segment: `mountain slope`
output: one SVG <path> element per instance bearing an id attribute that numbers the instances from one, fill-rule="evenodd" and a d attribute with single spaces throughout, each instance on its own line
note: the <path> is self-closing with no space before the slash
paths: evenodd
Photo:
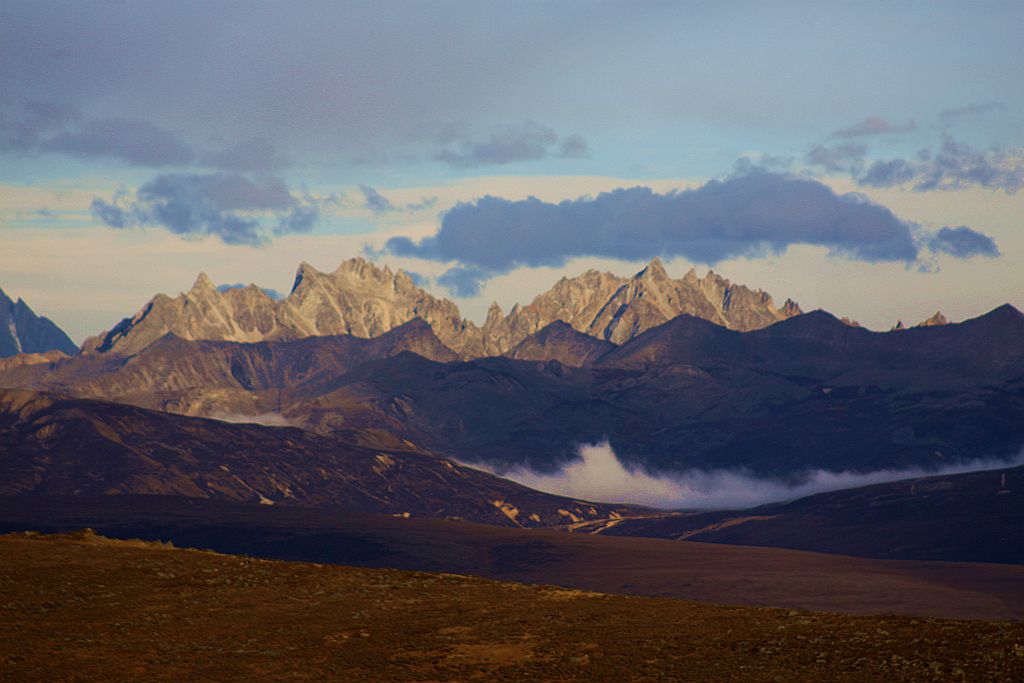
<path id="1" fill-rule="evenodd" d="M 525 338 L 505 355 L 516 360 L 555 360 L 569 366 L 587 366 L 617 347 L 612 343 L 575 330 L 569 324 L 559 320 L 551 323 Z"/>
<path id="2" fill-rule="evenodd" d="M 924 477 L 818 494 L 790 502 L 766 505 L 750 509 L 691 514 L 670 514 L 617 521 L 612 524 L 578 525 L 578 532 L 594 528 L 601 534 L 777 547 L 878 558 L 986 562 L 1024 564 L 1024 465 L 1001 469 Z"/>
<path id="3" fill-rule="evenodd" d="M 607 344 L 558 323 L 518 349 L 550 362 L 498 357 L 456 362 L 424 323 L 411 323 L 372 340 L 349 337 L 320 337 L 248 344 L 167 338 L 130 357 L 89 353 L 68 361 L 16 367 L 0 373 L 0 386 L 43 389 L 195 415 L 237 418 L 272 413 L 323 434 L 351 428 L 384 430 L 462 462 L 484 462 L 497 469 L 526 465 L 548 472 L 575 458 L 580 444 L 608 441 L 624 462 L 659 471 L 744 468 L 755 474 L 790 477 L 815 469 L 866 472 L 1015 456 L 1024 440 L 1024 316 L 1008 305 L 964 323 L 879 333 L 848 326 L 823 311 L 802 315 L 744 334 L 685 314 L 589 361 Z"/>
<path id="4" fill-rule="evenodd" d="M 339 507 L 355 511 L 462 519 L 509 526 L 540 526 L 618 514 L 627 508 L 587 503 L 541 493 L 497 477 L 455 464 L 381 432 L 345 429 L 324 437 L 291 427 L 269 427 L 184 417 L 111 403 L 55 397 L 27 391 L 0 391 L 0 495 L 72 495 L 159 494 L 288 505 Z"/>
<path id="5" fill-rule="evenodd" d="M 220 290 L 201 272 L 191 290 L 174 298 L 159 294 L 135 315 L 82 345 L 86 353 L 112 352 L 121 355 L 136 353 L 170 332 L 183 339 L 249 342 L 292 339 L 320 335 L 346 334 L 371 338 L 418 317 L 426 321 L 443 343 L 466 359 L 507 353 L 527 337 L 560 320 L 577 331 L 618 344 L 686 312 L 738 330 L 756 329 L 800 313 L 799 307 L 790 301 L 777 310 L 768 294 L 731 283 L 710 271 L 702 280 L 692 271 L 678 281 L 669 278 L 658 258 L 630 279 L 591 270 L 573 279 L 564 279 L 526 306 L 517 305 L 505 316 L 495 304 L 482 327 L 462 318 L 456 305 L 446 299 L 438 299 L 414 285 L 408 275 L 356 258 L 342 263 L 333 273 L 322 273 L 305 263 L 299 267 L 291 294 L 277 302 L 256 286 Z"/>
<path id="6" fill-rule="evenodd" d="M 83 354 L 61 362 L 42 363 L 0 370 L 0 386 L 45 390 L 83 397 L 103 398 L 145 407 L 194 415 L 222 416 L 234 414 L 257 415 L 278 410 L 291 388 L 340 376 L 363 363 L 409 351 L 440 362 L 455 360 L 458 356 L 439 341 L 428 324 L 417 318 L 372 339 L 343 335 L 250 343 L 215 341 L 188 341 L 169 333 L 128 358 L 105 354 Z"/>
<path id="7" fill-rule="evenodd" d="M 77 353 L 78 349 L 72 340 L 54 323 L 46 317 L 37 316 L 28 305 L 20 297 L 15 303 L 0 288 L 0 358 L 26 353 L 43 353 L 56 350 L 70 355 Z"/>

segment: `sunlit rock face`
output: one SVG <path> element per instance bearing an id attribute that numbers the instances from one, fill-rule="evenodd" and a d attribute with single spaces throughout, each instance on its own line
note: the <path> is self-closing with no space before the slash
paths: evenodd
<path id="1" fill-rule="evenodd" d="M 620 344 L 685 312 L 740 332 L 759 329 L 802 312 L 792 300 L 777 309 L 768 293 L 734 284 L 710 270 L 702 279 L 692 270 L 680 279 L 669 278 L 659 258 L 628 279 L 592 270 L 573 278 L 564 278 L 527 305 L 515 305 L 507 315 L 495 303 L 481 327 L 463 318 L 454 302 L 435 297 L 415 285 L 409 275 L 357 258 L 344 262 L 332 273 L 322 273 L 306 263 L 300 264 L 291 293 L 278 302 L 254 285 L 219 291 L 203 272 L 189 291 L 174 298 L 159 294 L 131 318 L 126 318 L 113 329 L 86 341 L 82 351 L 133 354 L 169 333 L 188 340 L 213 340 L 249 342 L 343 334 L 373 338 L 418 317 L 427 322 L 441 341 L 465 359 L 509 353 L 530 336 L 558 321 L 594 338 Z"/>

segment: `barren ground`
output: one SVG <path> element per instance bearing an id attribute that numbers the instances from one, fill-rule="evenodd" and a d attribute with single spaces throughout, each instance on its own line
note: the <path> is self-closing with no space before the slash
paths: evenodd
<path id="1" fill-rule="evenodd" d="M 992 622 L 845 615 L 765 608 L 715 606 L 674 599 L 613 595 L 508 583 L 452 575 L 281 562 L 170 548 L 159 544 L 109 540 L 87 533 L 52 536 L 13 535 L 0 537 L 0 680 L 338 680 L 351 681 L 562 680 L 804 681 L 923 680 L 1024 681 L 1024 623 Z"/>

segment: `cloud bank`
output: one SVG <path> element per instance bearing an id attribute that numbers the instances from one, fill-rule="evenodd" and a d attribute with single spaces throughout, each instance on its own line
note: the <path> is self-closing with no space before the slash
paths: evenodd
<path id="1" fill-rule="evenodd" d="M 959 190 L 974 186 L 1003 191 L 1011 195 L 1024 187 L 1024 150 L 996 148 L 980 152 L 947 136 L 937 153 L 927 149 L 921 151 L 916 159 L 901 159 L 879 160 L 872 163 L 857 181 L 860 185 L 883 188 L 906 185 L 919 192 Z"/>
<path id="2" fill-rule="evenodd" d="M 0 111 L 0 150 L 24 154 L 57 153 L 81 159 L 112 158 L 137 166 L 149 166 L 154 167 L 189 164 L 195 159 L 195 153 L 181 137 L 151 122 L 139 119 L 116 117 L 87 117 L 73 105 L 42 101 L 29 101 L 18 105 L 6 103 Z"/>
<path id="3" fill-rule="evenodd" d="M 582 136 L 574 134 L 561 138 L 553 129 L 538 123 L 529 121 L 518 125 L 506 125 L 495 128 L 487 138 L 482 140 L 463 137 L 443 148 L 435 155 L 435 159 L 442 161 L 454 168 L 463 169 L 488 165 L 501 165 L 522 161 L 543 159 L 551 156 L 559 158 L 578 158 L 589 156 L 588 144 Z"/>
<path id="4" fill-rule="evenodd" d="M 312 229 L 319 217 L 321 201 L 309 196 L 299 196 L 292 193 L 282 179 L 272 176 L 252 179 L 237 173 L 220 172 L 207 174 L 162 174 L 141 186 L 130 201 L 125 192 L 117 194 L 109 201 L 94 197 L 91 207 L 93 215 L 104 224 L 114 228 L 156 226 L 185 237 L 215 236 L 227 244 L 259 246 L 269 240 L 268 234 L 304 233 Z M 268 228 L 267 218 L 274 224 Z"/>
<path id="5" fill-rule="evenodd" d="M 372 186 L 363 184 L 358 187 L 364 198 L 364 207 L 378 214 L 407 211 L 417 211 L 427 209 L 435 205 L 437 201 L 437 197 L 424 197 L 418 202 L 409 203 L 402 205 L 396 204 Z"/>
<path id="6" fill-rule="evenodd" d="M 916 122 L 911 121 L 901 124 L 894 124 L 882 117 L 874 116 L 865 119 L 844 129 L 839 130 L 832 134 L 831 138 L 849 138 L 880 135 L 884 134 L 908 132 L 916 128 Z"/>
<path id="7" fill-rule="evenodd" d="M 977 460 L 935 470 L 916 468 L 877 471 L 868 473 L 816 470 L 805 473 L 797 484 L 757 476 L 742 470 L 691 470 L 670 475 L 649 473 L 642 469 L 629 467 L 622 463 L 607 443 L 580 446 L 578 460 L 568 463 L 558 474 L 539 473 L 523 468 L 494 472 L 499 475 L 538 490 L 574 498 L 611 503 L 629 503 L 667 509 L 737 509 L 793 499 L 824 492 L 912 478 L 1009 467 L 1024 462 L 1024 455 L 1011 461 Z"/>
<path id="8" fill-rule="evenodd" d="M 659 194 L 646 187 L 627 188 L 553 204 L 532 197 L 517 201 L 490 196 L 458 205 L 443 215 L 438 233 L 416 242 L 406 237 L 390 238 L 382 250 L 390 254 L 458 263 L 438 280 L 465 297 L 477 293 L 484 279 L 524 266 L 561 266 L 573 257 L 592 256 L 632 260 L 681 256 L 693 262 L 712 264 L 729 258 L 758 256 L 784 252 L 790 245 L 805 244 L 827 247 L 832 255 L 869 262 L 917 262 L 922 245 L 919 226 L 896 217 L 890 210 L 855 193 L 840 195 L 820 182 L 754 168 L 725 180 L 713 180 L 696 189 Z"/>

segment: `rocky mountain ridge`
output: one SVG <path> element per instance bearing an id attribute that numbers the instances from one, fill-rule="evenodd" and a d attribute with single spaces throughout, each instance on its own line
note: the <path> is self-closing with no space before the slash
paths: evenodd
<path id="1" fill-rule="evenodd" d="M 78 349 L 74 343 L 57 325 L 47 318 L 36 314 L 23 299 L 12 300 L 0 288 L 0 359 L 21 354 L 38 354 L 57 350 L 69 354 L 77 353 Z"/>
<path id="2" fill-rule="evenodd" d="M 494 303 L 482 327 L 463 318 L 454 302 L 437 298 L 415 285 L 407 273 L 376 265 L 359 257 L 344 262 L 332 273 L 322 273 L 305 262 L 299 266 L 291 293 L 278 302 L 254 285 L 220 291 L 205 273 L 201 273 L 190 291 L 173 298 L 160 293 L 132 317 L 82 344 L 85 353 L 113 352 L 118 355 L 132 355 L 170 332 L 183 339 L 247 342 L 295 339 L 310 336 L 347 334 L 370 339 L 418 317 L 425 320 L 444 344 L 466 359 L 508 353 L 532 334 L 559 320 L 598 340 L 620 344 L 685 312 L 729 328 L 744 331 L 758 329 L 801 313 L 799 306 L 790 299 L 777 309 L 770 294 L 734 284 L 710 270 L 702 279 L 692 270 L 680 279 L 671 279 L 657 257 L 631 278 L 590 270 L 574 278 L 564 278 L 527 305 L 516 305 L 506 314 Z"/>

